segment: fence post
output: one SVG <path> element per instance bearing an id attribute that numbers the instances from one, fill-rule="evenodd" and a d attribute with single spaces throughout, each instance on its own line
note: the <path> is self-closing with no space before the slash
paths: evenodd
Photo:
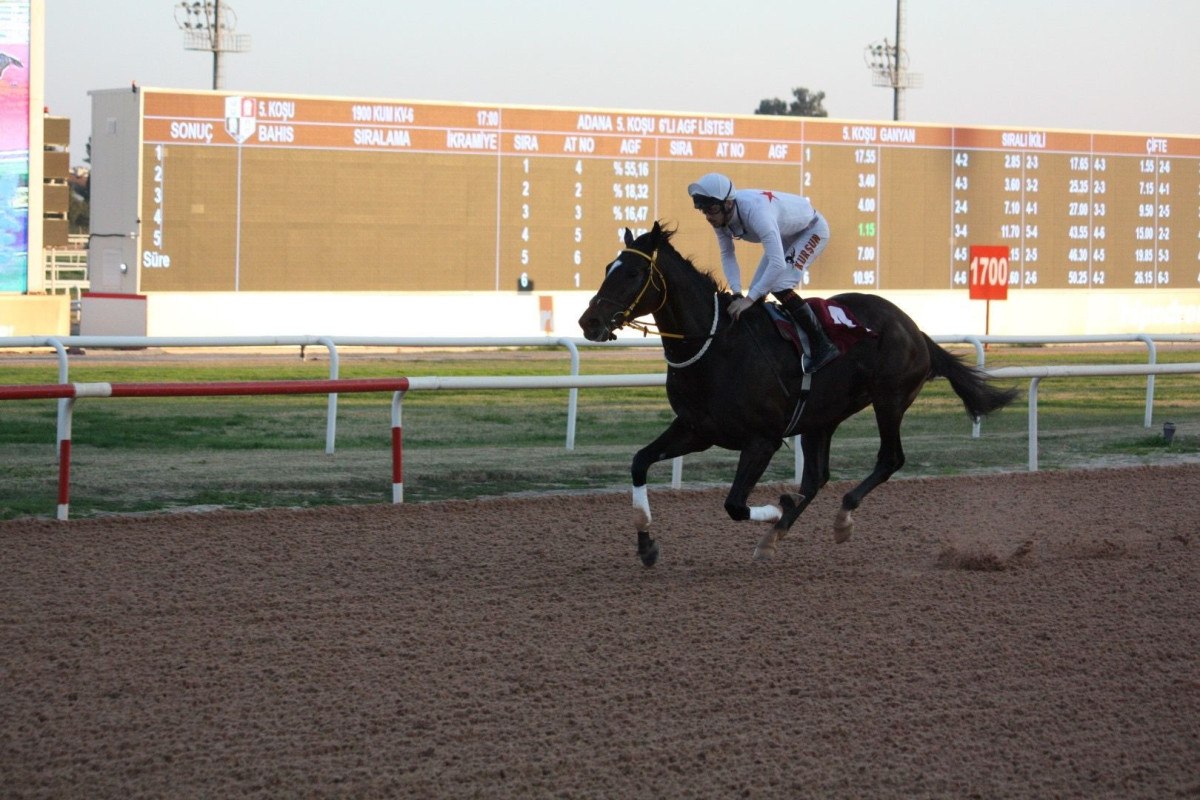
<path id="1" fill-rule="evenodd" d="M 566 446 L 567 451 L 574 450 L 577 421 L 578 387 L 571 387 L 569 392 L 566 440 Z M 561 338 L 557 341 L 568 349 L 571 361 L 570 374 L 574 377 L 579 375 L 580 365 L 580 357 L 578 348 L 571 339 Z"/>
<path id="2" fill-rule="evenodd" d="M 66 521 L 69 517 L 69 488 L 70 474 L 71 432 L 74 398 L 61 398 L 59 403 L 61 431 L 63 438 L 60 439 L 58 449 L 59 472 L 56 517 L 59 521 Z"/>
<path id="3" fill-rule="evenodd" d="M 1144 427 L 1148 429 L 1152 426 L 1153 407 L 1156 375 L 1152 372 L 1147 375 L 1146 395 L 1144 419 Z M 1157 357 L 1156 344 L 1150 336 L 1145 334 L 1141 334 L 1137 337 L 1145 343 L 1148 349 L 1148 364 L 1153 365 L 1157 363 Z"/>
<path id="4" fill-rule="evenodd" d="M 402 433 L 402 405 L 405 391 L 398 390 L 393 393 L 391 412 L 392 458 L 392 504 L 403 504 Z"/>
<path id="5" fill-rule="evenodd" d="M 325 450 L 326 454 L 333 454 L 335 450 L 336 426 L 338 395 L 335 391 L 328 394 L 327 407 L 327 421 L 326 444 Z M 338 353 L 336 345 L 329 337 L 319 337 L 316 342 L 323 345 L 328 349 L 330 359 L 329 374 L 329 380 L 338 380 L 340 370 Z"/>
<path id="6" fill-rule="evenodd" d="M 1038 471 L 1038 390 L 1040 377 L 1032 377 L 1028 397 L 1028 471 Z"/>
<path id="7" fill-rule="evenodd" d="M 69 383 L 69 359 L 67 349 L 56 337 L 46 338 L 46 343 L 54 348 L 56 352 L 58 367 L 58 383 L 63 384 Z M 61 398 L 57 403 L 56 438 L 56 456 L 61 457 L 61 446 L 64 436 L 69 437 L 69 422 L 66 421 L 69 411 L 66 398 Z"/>

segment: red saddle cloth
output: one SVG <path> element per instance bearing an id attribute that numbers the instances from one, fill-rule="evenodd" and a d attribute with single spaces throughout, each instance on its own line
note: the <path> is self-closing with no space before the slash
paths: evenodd
<path id="1" fill-rule="evenodd" d="M 818 319 L 834 344 L 843 353 L 863 338 L 876 337 L 877 333 L 860 324 L 849 309 L 837 302 L 819 298 L 810 298 L 805 301 L 814 311 Z"/>
<path id="2" fill-rule="evenodd" d="M 859 323 L 851 311 L 838 302 L 815 297 L 804 300 L 813 310 L 818 320 L 835 346 L 843 354 L 856 343 L 864 338 L 877 337 L 877 333 Z M 797 326 L 788 314 L 780 306 L 772 306 L 773 316 L 778 330 L 783 337 L 793 342 L 798 351 L 802 351 L 801 341 L 797 332 Z"/>

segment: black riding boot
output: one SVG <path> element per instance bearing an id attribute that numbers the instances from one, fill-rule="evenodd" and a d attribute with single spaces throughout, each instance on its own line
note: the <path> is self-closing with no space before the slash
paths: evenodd
<path id="1" fill-rule="evenodd" d="M 838 357 L 840 353 L 836 346 L 830 340 L 820 324 L 810 306 L 806 303 L 794 292 L 788 292 L 782 299 L 783 306 L 808 337 L 811 347 L 810 372 L 815 372 Z"/>

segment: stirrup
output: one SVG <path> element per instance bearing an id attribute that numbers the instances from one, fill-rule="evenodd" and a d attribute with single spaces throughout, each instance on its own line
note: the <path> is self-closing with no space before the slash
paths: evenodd
<path id="1" fill-rule="evenodd" d="M 808 357 L 808 363 L 806 371 L 811 374 L 816 372 L 836 359 L 841 354 L 837 347 L 827 341 L 825 347 L 818 349 L 812 346 L 811 340 L 810 343 L 813 351 Z"/>

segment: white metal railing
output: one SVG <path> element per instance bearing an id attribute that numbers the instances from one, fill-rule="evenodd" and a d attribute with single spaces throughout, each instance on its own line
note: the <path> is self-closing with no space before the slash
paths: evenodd
<path id="1" fill-rule="evenodd" d="M 45 274 L 47 281 L 58 280 L 87 285 L 88 253 L 87 249 L 65 248 L 47 248 L 44 252 L 44 260 Z"/>
<path id="2" fill-rule="evenodd" d="M 1200 374 L 1200 363 L 1189 363 L 1133 365 L 1087 365 L 1020 367 L 1004 367 L 989 371 L 989 375 L 998 379 L 1027 377 L 1031 379 L 1028 395 L 1028 470 L 1038 471 L 1038 389 L 1041 380 L 1045 378 L 1145 375 L 1152 376 L 1159 374 Z"/>
<path id="3" fill-rule="evenodd" d="M 393 503 L 403 502 L 400 435 L 403 397 L 410 390 L 458 390 L 657 386 L 665 383 L 665 374 L 640 374 L 573 376 L 476 376 L 369 379 L 358 381 L 341 381 L 347 391 L 369 391 L 394 390 L 392 407 Z M 65 439 L 59 443 L 60 461 L 58 519 L 66 519 L 68 511 L 71 406 L 75 397 L 159 396 L 302 393 L 327 391 L 329 381 L 260 381 L 254 382 L 207 384 L 111 384 L 103 383 L 4 387 L 0 400 L 39 397 L 62 397 L 67 403 Z M 996 378 L 1028 377 L 1032 379 L 1029 396 L 1029 471 L 1037 471 L 1037 386 L 1040 379 L 1094 376 L 1118 376 L 1135 374 L 1200 374 L 1200 362 L 1158 365 L 1091 365 L 1000 368 L 989 373 Z M 673 460 L 672 487 L 679 488 L 681 480 L 681 457 Z M 803 462 L 798 458 L 794 481 L 801 482 Z M 347 384 L 362 384 L 354 390 Z"/>
<path id="4" fill-rule="evenodd" d="M 151 347 L 197 348 L 232 347 L 295 347 L 324 346 L 330 357 L 329 380 L 340 378 L 338 345 L 346 347 L 473 348 L 534 347 L 563 347 L 570 355 L 570 375 L 580 375 L 579 347 L 604 348 L 624 348 L 661 347 L 661 338 L 634 339 L 597 343 L 582 338 L 560 337 L 521 337 L 509 338 L 459 337 L 338 337 L 305 335 L 300 336 L 192 337 L 76 336 L 46 336 L 0 337 L 0 348 L 53 348 L 57 354 L 59 383 L 69 383 L 69 358 L 71 349 L 95 348 L 140 349 Z M 574 450 L 579 389 L 571 387 L 568 394 L 566 449 Z M 337 393 L 328 396 L 325 450 L 327 454 L 335 453 Z M 66 402 L 60 402 L 59 434 L 58 441 L 62 441 L 62 416 Z"/>
<path id="5" fill-rule="evenodd" d="M 563 347 L 570 355 L 570 377 L 580 378 L 579 347 L 601 348 L 662 347 L 658 337 L 624 338 L 604 343 L 569 337 L 521 337 L 505 339 L 470 337 L 446 338 L 420 337 L 289 336 L 267 337 L 217 337 L 36 336 L 32 337 L 0 337 L 0 348 L 53 348 L 58 356 L 59 383 L 68 383 L 70 348 L 227 347 L 321 346 L 327 349 L 330 358 L 329 379 L 339 379 L 339 347 L 482 348 L 522 347 Z M 1036 382 L 1044 377 L 1067 377 L 1071 375 L 1147 375 L 1144 427 L 1152 426 L 1155 374 L 1189 372 L 1190 365 L 1157 365 L 1157 342 L 1200 343 L 1200 335 L 1182 334 L 1113 334 L 1069 336 L 996 336 L 948 335 L 930 336 L 938 344 L 963 343 L 974 345 L 978 366 L 985 368 L 986 344 L 1015 344 L 1144 343 L 1148 351 L 1148 363 L 1144 365 L 1095 365 L 1096 372 L 1088 372 L 1089 367 L 1015 367 L 1001 368 L 990 373 L 998 377 L 1030 377 L 1035 380 L 1030 392 L 1034 409 L 1031 413 L 1031 469 L 1036 469 Z M 574 450 L 579 383 L 542 388 L 569 388 L 566 449 Z M 335 452 L 337 394 L 328 395 L 326 429 L 326 454 Z M 58 444 L 62 442 L 66 400 L 59 402 Z M 799 447 L 794 447 L 797 478 L 802 470 L 803 458 Z M 680 483 L 681 460 L 675 459 L 673 471 L 673 485 Z M 972 436 L 979 437 L 980 425 L 975 421 Z M 1041 370 L 1074 370 L 1047 374 Z"/>
<path id="6" fill-rule="evenodd" d="M 972 344 L 975 350 L 977 366 L 985 367 L 986 344 L 1014 344 L 1035 345 L 1060 344 L 1128 343 L 1139 342 L 1147 346 L 1149 364 L 1157 364 L 1157 351 L 1156 342 L 1200 343 L 1200 335 L 1182 334 L 1104 334 L 1100 335 L 1059 335 L 1037 336 L 993 335 L 982 336 L 970 335 L 944 335 L 930 337 L 939 344 L 954 343 Z M 1144 422 L 1146 428 L 1151 427 L 1155 380 L 1155 375 L 1151 372 L 1147 377 Z M 973 437 L 978 439 L 982 423 L 977 420 L 973 426 Z"/>
<path id="7" fill-rule="evenodd" d="M 80 310 L 82 293 L 90 289 L 90 282 L 88 278 L 88 250 L 74 247 L 68 249 L 50 248 L 45 250 L 44 270 L 45 278 L 45 291 L 50 294 L 67 294 L 70 299 L 72 321 L 77 323 Z"/>
<path id="8" fill-rule="evenodd" d="M 30 348 L 49 347 L 55 350 L 58 366 L 58 383 L 69 383 L 69 350 L 89 347 L 137 349 L 151 347 L 224 347 L 247 346 L 263 347 L 276 346 L 326 346 L 330 357 L 330 380 L 338 377 L 338 356 L 336 347 L 328 337 L 310 336 L 252 337 L 144 337 L 122 336 L 34 336 L 0 338 L 0 348 Z M 337 394 L 329 394 L 327 405 L 326 438 L 326 453 L 332 455 L 336 433 Z M 67 400 L 58 401 L 56 448 L 66 437 Z"/>

